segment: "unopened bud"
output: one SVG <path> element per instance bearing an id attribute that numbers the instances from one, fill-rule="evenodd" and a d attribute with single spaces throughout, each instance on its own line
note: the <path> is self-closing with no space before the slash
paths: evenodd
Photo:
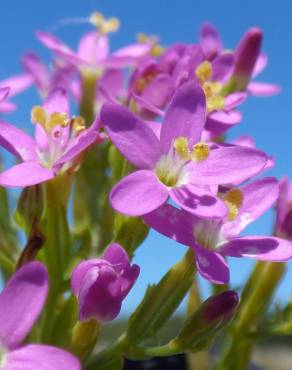
<path id="1" fill-rule="evenodd" d="M 200 306 L 186 321 L 182 329 L 176 338 L 171 342 L 172 346 L 182 350 L 190 349 L 193 350 L 198 350 L 207 345 L 221 329 L 223 327 L 230 321 L 235 311 L 235 309 L 238 303 L 238 296 L 236 292 L 232 291 L 225 291 L 225 292 L 215 295 L 209 298 L 204 302 Z"/>

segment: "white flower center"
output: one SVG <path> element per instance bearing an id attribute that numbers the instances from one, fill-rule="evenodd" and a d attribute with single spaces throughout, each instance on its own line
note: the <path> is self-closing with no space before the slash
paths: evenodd
<path id="1" fill-rule="evenodd" d="M 210 250 L 213 250 L 217 248 L 219 244 L 220 244 L 225 241 L 225 239 L 222 230 L 222 225 L 223 225 L 222 221 L 206 221 L 204 220 L 195 225 L 194 229 L 194 233 L 195 241 L 202 246 Z"/>

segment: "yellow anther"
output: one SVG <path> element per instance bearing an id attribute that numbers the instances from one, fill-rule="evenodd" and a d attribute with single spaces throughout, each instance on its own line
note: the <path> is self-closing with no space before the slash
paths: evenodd
<path id="1" fill-rule="evenodd" d="M 118 19 L 116 18 L 111 18 L 109 19 L 104 21 L 100 26 L 100 32 L 104 34 L 111 33 L 109 32 L 114 32 L 118 30 L 120 26 L 120 23 Z"/>
<path id="2" fill-rule="evenodd" d="M 211 63 L 208 61 L 204 61 L 196 68 L 195 73 L 195 74 L 199 80 L 200 84 L 204 84 L 205 82 L 211 78 L 213 72 Z"/>
<path id="3" fill-rule="evenodd" d="M 191 154 L 191 159 L 195 161 L 199 161 L 199 162 L 204 160 L 209 156 L 210 150 L 208 145 L 201 142 L 194 145 Z"/>
<path id="4" fill-rule="evenodd" d="M 68 124 L 67 115 L 66 113 L 55 112 L 50 115 L 47 121 L 46 126 L 49 131 L 56 126 L 59 125 L 63 127 L 64 127 Z"/>
<path id="5" fill-rule="evenodd" d="M 163 53 L 165 49 L 160 45 L 156 44 L 155 46 L 154 44 L 150 51 L 151 56 L 156 57 L 160 57 L 162 53 Z"/>
<path id="6" fill-rule="evenodd" d="M 225 104 L 224 97 L 219 95 L 210 97 L 206 99 L 207 107 L 207 111 L 210 112 L 216 110 L 218 111 L 224 109 Z"/>
<path id="7" fill-rule="evenodd" d="M 188 146 L 188 139 L 185 137 L 179 137 L 174 140 L 174 144 L 173 145 L 176 152 L 181 159 L 185 160 L 189 160 L 190 158 L 190 152 Z"/>
<path id="8" fill-rule="evenodd" d="M 228 217 L 230 221 L 234 220 L 237 216 L 240 208 L 242 206 L 243 200 L 243 193 L 238 189 L 231 189 L 231 190 L 227 192 L 224 198 L 224 200 L 228 208 L 229 208 L 229 212 Z"/>
<path id="9" fill-rule="evenodd" d="M 71 123 L 73 131 L 77 134 L 78 134 L 83 131 L 86 127 L 86 124 L 84 118 L 80 116 L 78 116 L 73 118 L 72 117 Z"/>
<path id="10" fill-rule="evenodd" d="M 99 12 L 93 12 L 90 16 L 89 20 L 91 24 L 97 27 L 97 28 L 101 26 L 101 25 L 104 21 L 104 19 L 103 15 Z"/>
<path id="11" fill-rule="evenodd" d="M 114 17 L 113 18 L 105 19 L 103 15 L 104 14 L 102 14 L 98 12 L 93 12 L 90 16 L 89 20 L 91 24 L 95 26 L 101 33 L 106 34 L 108 33 L 117 31 L 119 29 L 120 23 L 118 19 Z"/>
<path id="12" fill-rule="evenodd" d="M 222 90 L 222 84 L 218 82 L 212 81 L 207 81 L 209 82 L 205 82 L 202 87 L 207 98 L 212 96 L 220 94 Z"/>
<path id="13" fill-rule="evenodd" d="M 31 111 L 31 122 L 33 123 L 37 123 L 45 127 L 47 119 L 47 115 L 44 109 L 40 106 L 34 106 Z"/>
<path id="14" fill-rule="evenodd" d="M 55 126 L 59 125 L 63 127 L 65 127 L 68 123 L 67 114 L 65 113 L 57 112 L 50 114 L 47 113 L 43 107 L 39 106 L 34 106 L 31 111 L 31 119 L 32 123 L 37 123 L 41 125 L 45 130 L 48 134 Z"/>
<path id="15" fill-rule="evenodd" d="M 148 42 L 149 38 L 146 34 L 141 32 L 142 33 L 138 33 L 136 37 L 138 42 L 143 43 L 144 43 Z"/>

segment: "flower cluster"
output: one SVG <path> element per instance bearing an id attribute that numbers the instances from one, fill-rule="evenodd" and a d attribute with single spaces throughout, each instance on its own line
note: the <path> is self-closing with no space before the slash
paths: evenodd
<path id="1" fill-rule="evenodd" d="M 252 81 L 267 65 L 267 56 L 262 53 L 262 31 L 257 28 L 248 29 L 234 50 L 225 48 L 218 32 L 213 25 L 206 23 L 201 28 L 198 42 L 191 44 L 178 43 L 167 47 L 160 45 L 158 37 L 139 34 L 136 42 L 113 52 L 110 51 L 109 33 L 119 30 L 119 21 L 96 12 L 84 20 L 94 28 L 81 37 L 75 50 L 50 33 L 42 31 L 36 33 L 38 40 L 52 52 L 52 61 L 49 66 L 34 52 L 26 53 L 22 59 L 23 73 L 0 81 L 0 146 L 16 158 L 18 162 L 0 173 L 1 197 L 4 219 L 0 224 L 0 262 L 5 280 L 11 276 L 0 296 L 0 369 L 80 369 L 80 360 L 87 369 L 121 369 L 123 357 L 142 358 L 200 350 L 208 345 L 214 337 L 232 318 L 238 303 L 237 292 L 229 291 L 213 296 L 193 309 L 183 324 L 180 332 L 165 345 L 157 347 L 144 346 L 144 340 L 155 336 L 195 283 L 195 271 L 213 284 L 227 284 L 230 280 L 227 257 L 247 257 L 261 261 L 284 262 L 292 258 L 291 184 L 287 178 L 280 180 L 263 174 L 275 165 L 275 160 L 257 147 L 250 137 L 241 137 L 229 143 L 227 139 L 228 131 L 242 120 L 240 105 L 252 96 L 268 96 L 280 92 L 277 85 Z M 188 248 L 185 257 L 168 271 L 159 283 L 149 287 L 142 302 L 130 318 L 126 331 L 111 347 L 91 356 L 102 323 L 114 320 L 120 312 L 122 303 L 139 277 L 140 267 L 130 261 L 151 228 Z M 34 127 L 34 138 L 2 116 L 17 108 L 9 98 L 32 86 L 36 87 L 41 100 L 32 105 L 30 120 Z M 273 236 L 240 236 L 243 230 L 275 204 L 277 214 Z M 14 215 L 15 222 L 26 233 L 27 243 L 22 251 L 18 248 L 16 231 L 10 217 L 9 196 L 5 188 L 23 188 Z M 29 340 L 50 344 L 19 345 L 30 332 Z M 267 292 L 262 301 L 268 302 Z"/>

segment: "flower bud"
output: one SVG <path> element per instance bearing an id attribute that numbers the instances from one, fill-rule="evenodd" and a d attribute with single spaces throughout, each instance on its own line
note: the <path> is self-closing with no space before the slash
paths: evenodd
<path id="1" fill-rule="evenodd" d="M 79 317 L 80 321 L 85 321 L 94 318 L 99 321 L 111 321 L 119 314 L 122 302 L 134 284 L 139 274 L 139 267 L 136 265 L 130 265 L 128 256 L 122 247 L 118 244 L 113 243 L 108 246 L 103 255 L 102 258 L 83 261 L 74 269 L 71 280 L 71 285 L 73 292 L 78 299 L 79 307 Z"/>
<path id="2" fill-rule="evenodd" d="M 202 303 L 198 309 L 187 319 L 182 329 L 176 338 L 171 342 L 172 346 L 182 350 L 189 349 L 194 350 L 198 350 L 206 346 L 212 340 L 219 330 L 227 324 L 231 319 L 235 311 L 235 309 L 238 303 L 238 296 L 236 292 L 232 291 L 225 291 L 225 292 L 212 296 Z"/>
<path id="3" fill-rule="evenodd" d="M 232 91 L 241 91 L 245 89 L 249 82 L 252 76 L 255 65 L 260 54 L 261 47 L 262 43 L 263 34 L 260 28 L 252 28 L 247 31 L 239 43 L 238 47 L 235 51 L 235 63 L 233 75 L 229 83 L 232 87 Z"/>

